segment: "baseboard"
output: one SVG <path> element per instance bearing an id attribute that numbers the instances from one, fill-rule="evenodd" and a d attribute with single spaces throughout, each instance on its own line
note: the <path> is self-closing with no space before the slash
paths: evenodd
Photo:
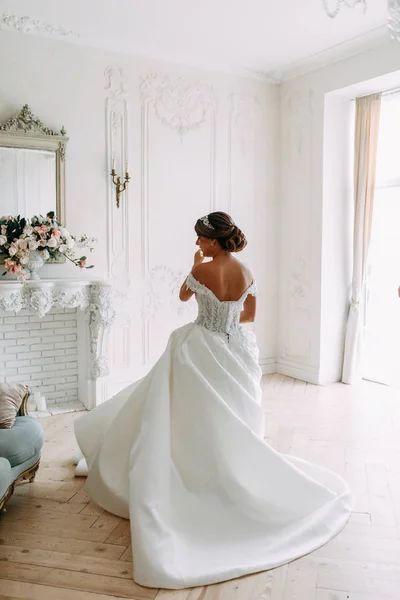
<path id="1" fill-rule="evenodd" d="M 314 367 L 295 363 L 288 360 L 282 360 L 282 359 L 277 362 L 276 367 L 276 372 L 287 376 L 296 379 L 317 385 L 320 385 L 319 378 L 319 370 Z"/>
<path id="2" fill-rule="evenodd" d="M 274 358 L 266 358 L 264 359 L 260 359 L 259 364 L 261 368 L 263 375 L 272 374 L 276 373 L 276 359 Z"/>

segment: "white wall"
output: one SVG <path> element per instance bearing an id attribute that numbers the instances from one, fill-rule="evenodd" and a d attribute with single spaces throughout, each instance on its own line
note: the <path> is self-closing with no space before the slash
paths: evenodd
<path id="1" fill-rule="evenodd" d="M 340 379 L 345 322 L 347 316 L 351 278 L 351 223 L 352 203 L 349 167 L 351 168 L 351 150 L 346 131 L 351 125 L 350 85 L 356 95 L 381 90 L 390 86 L 398 76 L 375 79 L 400 70 L 400 46 L 394 42 L 389 42 L 383 46 L 287 82 L 281 86 L 281 189 L 279 243 L 279 310 L 278 371 L 316 383 L 327 383 Z"/>
<path id="2" fill-rule="evenodd" d="M 70 138 L 67 150 L 67 226 L 73 232 L 99 237 L 100 242 L 93 258 L 96 265 L 94 274 L 111 280 L 119 294 L 118 317 L 113 339 L 113 377 L 110 392 L 145 372 L 161 352 L 171 329 L 192 317 L 194 308 L 181 312 L 176 296 L 182 279 L 191 267 L 195 239 L 193 224 L 198 217 L 215 209 L 229 211 L 248 237 L 249 245 L 243 257 L 254 269 L 260 289 L 259 314 L 256 325 L 262 366 L 273 371 L 276 357 L 277 265 L 276 253 L 279 104 L 278 87 L 233 76 L 207 72 L 76 46 L 64 42 L 0 31 L 0 120 L 6 120 L 26 103 L 50 127 L 57 129 L 64 125 Z M 111 155 L 116 156 L 118 172 L 128 157 L 132 179 L 117 211 L 114 190 L 110 182 Z M 68 267 L 52 266 L 52 271 Z"/>

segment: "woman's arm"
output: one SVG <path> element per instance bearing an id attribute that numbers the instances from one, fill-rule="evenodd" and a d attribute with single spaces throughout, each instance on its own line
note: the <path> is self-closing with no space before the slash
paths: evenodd
<path id="1" fill-rule="evenodd" d="M 182 302 L 186 302 L 193 296 L 194 292 L 190 289 L 188 289 L 186 283 L 186 279 L 180 289 L 179 297 Z M 196 267 L 203 263 L 204 258 L 203 253 L 199 249 L 194 256 L 194 262 L 193 266 L 191 270 L 192 274 Z"/>
<path id="2" fill-rule="evenodd" d="M 194 292 L 186 286 L 186 280 L 185 280 L 182 285 L 180 289 L 179 298 L 182 302 L 186 302 L 187 301 L 193 296 Z"/>
<path id="3" fill-rule="evenodd" d="M 256 313 L 256 296 L 248 295 L 244 303 L 242 311 L 240 315 L 240 323 L 249 323 L 254 322 Z"/>

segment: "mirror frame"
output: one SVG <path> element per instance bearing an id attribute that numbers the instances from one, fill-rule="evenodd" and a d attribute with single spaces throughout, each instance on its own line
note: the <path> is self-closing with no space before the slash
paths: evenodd
<path id="1" fill-rule="evenodd" d="M 56 155 L 56 213 L 58 221 L 60 225 L 66 226 L 65 219 L 66 214 L 65 205 L 65 169 L 66 147 L 68 140 L 63 126 L 59 133 L 58 133 L 46 127 L 31 111 L 28 105 L 24 105 L 19 114 L 0 124 L 0 147 L 43 150 L 54 151 Z M 30 219 L 33 215 L 22 215 Z"/>

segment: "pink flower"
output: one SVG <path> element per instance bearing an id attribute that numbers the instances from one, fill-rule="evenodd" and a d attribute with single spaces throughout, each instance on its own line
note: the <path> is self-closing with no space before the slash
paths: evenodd
<path id="1" fill-rule="evenodd" d="M 17 252 L 17 246 L 13 243 L 12 243 L 8 251 L 8 252 L 11 257 L 14 256 Z"/>
<path id="2" fill-rule="evenodd" d="M 2 225 L 1 228 L 1 234 L 4 235 L 5 235 L 7 231 L 7 227 L 6 225 Z"/>
<path id="3" fill-rule="evenodd" d="M 21 250 L 27 249 L 28 245 L 27 240 L 21 238 L 17 240 L 17 245 Z"/>
<path id="4" fill-rule="evenodd" d="M 22 266 L 18 264 L 14 261 L 9 259 L 8 258 L 5 262 L 6 271 L 13 273 L 17 273 L 22 272 Z"/>
<path id="5" fill-rule="evenodd" d="M 48 242 L 44 239 L 41 239 L 38 244 L 41 247 L 46 247 L 47 243 Z"/>
<path id="6" fill-rule="evenodd" d="M 82 259 L 80 260 L 79 261 L 79 267 L 81 268 L 85 268 L 87 263 L 87 259 Z"/>
<path id="7" fill-rule="evenodd" d="M 47 246 L 51 248 L 54 248 L 58 246 L 58 239 L 55 237 L 51 237 L 47 242 Z"/>
<path id="8" fill-rule="evenodd" d="M 35 240 L 31 240 L 30 242 L 29 240 L 29 250 L 31 250 L 32 251 L 37 249 L 39 245 L 39 242 Z"/>
<path id="9" fill-rule="evenodd" d="M 7 241 L 7 237 L 4 235 L 0 235 L 0 246 L 4 245 Z"/>
<path id="10" fill-rule="evenodd" d="M 55 230 L 54 228 L 51 235 L 54 237 L 60 237 L 61 235 L 61 234 L 60 230 L 55 228 Z"/>

